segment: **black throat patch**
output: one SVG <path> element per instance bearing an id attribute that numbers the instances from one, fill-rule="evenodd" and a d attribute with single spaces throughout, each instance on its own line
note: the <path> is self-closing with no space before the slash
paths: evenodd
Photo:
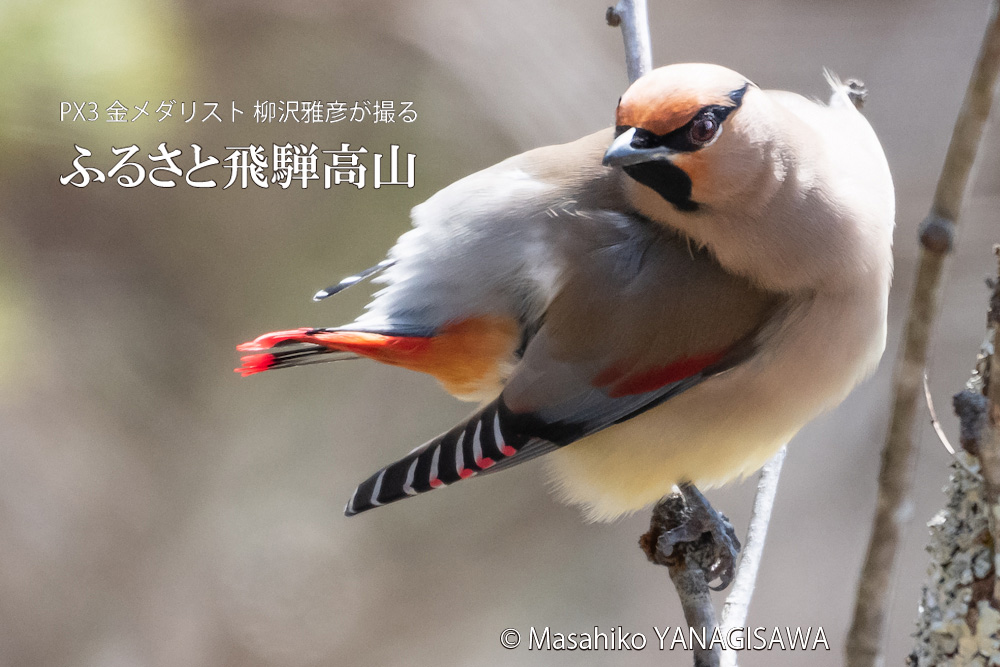
<path id="1" fill-rule="evenodd" d="M 692 187 L 692 182 L 689 176 L 680 168 L 667 160 L 656 160 L 622 167 L 625 173 L 641 184 L 651 188 L 667 201 L 683 212 L 692 212 L 699 210 L 699 204 L 691 199 Z"/>

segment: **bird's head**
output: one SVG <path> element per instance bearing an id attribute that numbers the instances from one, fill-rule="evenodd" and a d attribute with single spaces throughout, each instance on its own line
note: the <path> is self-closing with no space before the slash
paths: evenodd
<path id="1" fill-rule="evenodd" d="M 792 290 L 877 274 L 883 285 L 888 286 L 893 218 L 893 190 L 885 158 L 871 127 L 850 103 L 826 107 L 789 92 L 763 91 L 743 76 L 719 65 L 679 64 L 656 69 L 634 82 L 621 98 L 616 111 L 616 136 L 602 159 L 606 166 L 623 170 L 626 196 L 636 211 L 710 250 L 723 267 L 773 289 Z"/>
<path id="2" fill-rule="evenodd" d="M 656 69 L 636 81 L 623 95 L 616 110 L 616 137 L 604 156 L 604 165 L 621 167 L 630 178 L 654 191 L 660 197 L 645 196 L 653 206 L 665 208 L 668 218 L 676 211 L 690 213 L 709 207 L 719 208 L 738 197 L 755 178 L 754 171 L 771 169 L 765 131 L 758 121 L 761 110 L 755 107 L 768 104 L 765 97 L 746 77 L 721 66 L 705 64 L 677 64 Z"/>

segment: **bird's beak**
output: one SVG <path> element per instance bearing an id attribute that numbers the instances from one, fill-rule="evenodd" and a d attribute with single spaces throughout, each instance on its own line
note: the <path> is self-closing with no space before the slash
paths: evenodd
<path id="1" fill-rule="evenodd" d="M 603 166 L 617 166 L 621 167 L 655 160 L 666 161 L 676 154 L 675 150 L 662 146 L 655 146 L 647 148 L 637 148 L 632 145 L 636 129 L 630 128 L 615 139 L 604 155 L 602 162 Z"/>

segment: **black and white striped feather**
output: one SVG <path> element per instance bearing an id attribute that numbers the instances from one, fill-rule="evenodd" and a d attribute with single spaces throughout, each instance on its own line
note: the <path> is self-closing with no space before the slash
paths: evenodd
<path id="1" fill-rule="evenodd" d="M 349 277 L 345 278 L 335 285 L 328 287 L 317 292 L 313 297 L 313 301 L 320 301 L 338 293 L 367 279 L 373 277 L 395 264 L 396 259 L 385 259 L 377 264 Z"/>
<path id="2" fill-rule="evenodd" d="M 626 420 L 671 398 L 713 375 L 723 372 L 742 357 L 739 355 L 685 379 L 646 393 L 618 398 L 604 397 L 598 410 L 593 397 L 599 392 L 584 392 L 591 398 L 580 403 L 580 410 L 565 413 L 556 421 L 537 412 L 514 413 L 501 396 L 459 425 L 416 449 L 398 461 L 385 467 L 358 486 L 345 508 L 345 514 L 349 516 L 451 484 L 466 478 L 498 471 L 539 457 L 615 423 Z"/>
<path id="3" fill-rule="evenodd" d="M 358 486 L 345 508 L 345 515 L 350 516 L 474 476 L 517 457 L 519 462 L 555 449 L 558 445 L 537 438 L 518 427 L 525 421 L 509 412 L 501 399 L 497 399 L 465 422 L 416 449 L 398 461 L 384 468 Z M 521 460 L 520 452 L 530 455 Z"/>

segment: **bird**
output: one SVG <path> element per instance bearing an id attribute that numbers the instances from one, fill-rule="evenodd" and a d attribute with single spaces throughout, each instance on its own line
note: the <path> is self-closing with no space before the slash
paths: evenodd
<path id="1" fill-rule="evenodd" d="M 744 76 L 721 65 L 690 63 L 659 67 L 631 83 L 616 105 L 614 125 L 567 144 L 534 149 L 458 180 L 412 209 L 412 224 L 378 264 L 316 294 L 318 301 L 369 278 L 381 286 L 363 312 L 347 325 L 270 332 L 243 344 L 240 374 L 360 357 L 433 375 L 450 395 L 478 404 L 469 418 L 375 473 L 357 487 L 344 510 L 348 516 L 545 456 L 556 495 L 595 521 L 610 521 L 648 506 L 682 484 L 705 489 L 754 473 L 815 416 L 839 404 L 856 385 L 873 372 L 885 348 L 895 210 L 891 172 L 876 134 L 854 103 L 858 90 L 827 71 L 830 99 L 821 102 L 790 92 L 763 89 Z"/>

